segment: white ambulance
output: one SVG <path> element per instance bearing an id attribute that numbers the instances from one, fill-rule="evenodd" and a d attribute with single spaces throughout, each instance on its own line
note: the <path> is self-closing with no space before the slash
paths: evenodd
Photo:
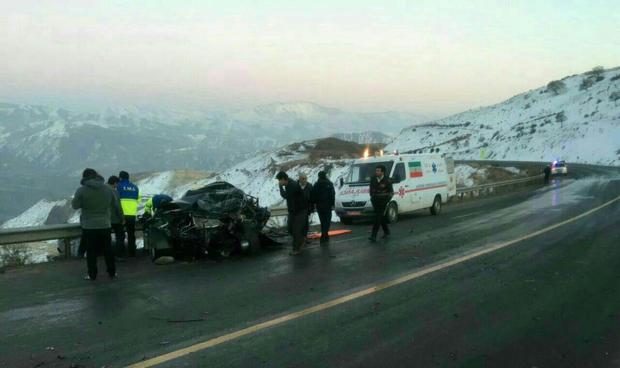
<path id="1" fill-rule="evenodd" d="M 393 183 L 394 195 L 386 210 L 386 215 L 389 222 L 396 222 L 399 214 L 409 213 L 421 209 L 430 209 L 431 214 L 436 215 L 441 211 L 442 204 L 447 202 L 451 196 L 456 195 L 456 184 L 453 159 L 442 154 L 437 153 L 421 154 L 396 154 L 380 155 L 355 160 L 345 177 L 340 179 L 337 188 L 335 211 L 343 224 L 350 224 L 354 219 L 374 215 L 369 193 L 370 180 L 375 177 L 375 170 L 378 165 L 385 166 L 390 179 Z"/>

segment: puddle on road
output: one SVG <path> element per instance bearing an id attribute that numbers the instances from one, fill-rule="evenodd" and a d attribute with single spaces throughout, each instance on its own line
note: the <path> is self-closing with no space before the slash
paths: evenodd
<path id="1" fill-rule="evenodd" d="M 10 310 L 6 312 L 0 313 L 0 320 L 5 321 L 12 322 L 30 319 L 44 319 L 49 322 L 52 322 L 64 319 L 75 312 L 85 309 L 87 306 L 85 302 L 80 300 L 72 300 L 68 301 L 53 301 L 39 306 L 27 307 Z"/>
<path id="2" fill-rule="evenodd" d="M 455 227 L 461 230 L 470 229 L 474 227 L 478 229 L 491 229 L 501 225 L 512 223 L 517 224 L 527 224 L 544 223 L 548 218 L 552 218 L 565 211 L 572 206 L 585 202 L 590 202 L 597 197 L 592 194 L 604 190 L 611 182 L 609 178 L 594 178 L 588 179 L 565 181 L 555 181 L 548 186 L 537 190 L 534 196 L 521 203 L 502 209 L 497 210 L 485 215 L 481 215 L 461 222 Z"/>

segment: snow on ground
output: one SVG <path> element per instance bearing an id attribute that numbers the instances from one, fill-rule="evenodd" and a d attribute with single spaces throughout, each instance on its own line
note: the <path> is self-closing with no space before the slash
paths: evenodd
<path id="1" fill-rule="evenodd" d="M 4 223 L 0 228 L 15 228 L 44 225 L 52 209 L 57 206 L 64 206 L 67 204 L 67 200 L 51 201 L 45 200 L 41 200 L 27 210 L 19 216 Z"/>
<path id="2" fill-rule="evenodd" d="M 175 171 L 166 171 L 164 172 L 158 173 L 151 176 L 136 183 L 140 190 L 141 195 L 144 197 L 149 197 L 157 194 L 169 192 L 170 188 L 169 187 L 175 175 Z"/>
<path id="3" fill-rule="evenodd" d="M 468 165 L 455 165 L 455 172 L 457 187 L 471 187 L 475 185 L 474 179 L 471 177 L 475 174 L 480 170 Z"/>
<path id="4" fill-rule="evenodd" d="M 519 175 L 521 174 L 521 170 L 515 167 L 504 167 L 503 169 L 511 173 Z"/>

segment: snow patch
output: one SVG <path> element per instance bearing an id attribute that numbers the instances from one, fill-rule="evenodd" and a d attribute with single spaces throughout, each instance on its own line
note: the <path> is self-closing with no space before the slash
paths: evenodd
<path id="1" fill-rule="evenodd" d="M 4 223 L 0 228 L 16 228 L 32 226 L 39 226 L 44 225 L 52 209 L 57 206 L 64 206 L 67 204 L 67 200 L 51 201 L 45 200 L 41 200 L 27 210 L 19 216 Z"/>
<path id="2" fill-rule="evenodd" d="M 158 173 L 151 177 L 142 180 L 136 183 L 140 190 L 141 195 L 144 197 L 152 196 L 157 194 L 164 193 L 168 192 L 169 187 L 175 176 L 175 171 L 164 171 L 166 172 Z"/>
<path id="3" fill-rule="evenodd" d="M 471 177 L 474 175 L 480 170 L 468 165 L 455 165 L 455 172 L 457 187 L 471 187 L 475 185 L 474 179 Z"/>

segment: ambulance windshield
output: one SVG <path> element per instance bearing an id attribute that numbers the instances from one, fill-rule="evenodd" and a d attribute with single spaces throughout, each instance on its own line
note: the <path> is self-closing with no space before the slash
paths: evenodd
<path id="1" fill-rule="evenodd" d="M 375 170 L 377 166 L 382 165 L 386 167 L 386 177 L 388 177 L 391 172 L 393 164 L 393 161 L 386 161 L 384 162 L 380 162 L 358 163 L 353 165 L 347 178 L 347 184 L 365 184 L 370 183 L 371 178 L 375 177 Z"/>

